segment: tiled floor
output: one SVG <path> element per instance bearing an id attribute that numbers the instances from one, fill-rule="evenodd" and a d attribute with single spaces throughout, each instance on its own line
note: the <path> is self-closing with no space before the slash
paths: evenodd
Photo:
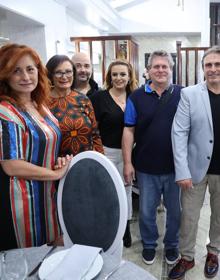
<path id="1" fill-rule="evenodd" d="M 163 246 L 162 242 L 164 229 L 165 213 L 164 211 L 158 213 L 158 225 L 160 236 L 157 249 L 157 253 L 155 262 L 151 265 L 147 265 L 143 263 L 141 255 L 142 251 L 142 246 L 140 238 L 138 223 L 138 196 L 134 195 L 133 204 L 134 209 L 133 218 L 131 222 L 131 229 L 133 242 L 131 248 L 124 248 L 123 258 L 131 261 L 145 269 L 153 275 L 159 280 L 166 280 L 168 279 L 167 275 L 172 266 L 168 266 L 164 260 L 163 253 Z M 194 268 L 187 272 L 184 280 L 204 280 L 206 279 L 203 273 L 204 265 L 206 257 L 206 245 L 208 241 L 208 234 L 210 213 L 209 202 L 209 198 L 207 194 L 201 213 L 198 233 L 196 247 L 196 257 L 195 255 L 196 264 Z M 220 270 L 218 274 L 213 280 L 220 280 Z"/>

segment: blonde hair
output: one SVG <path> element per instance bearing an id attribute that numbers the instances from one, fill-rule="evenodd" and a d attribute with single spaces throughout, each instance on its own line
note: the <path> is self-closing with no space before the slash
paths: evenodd
<path id="1" fill-rule="evenodd" d="M 121 59 L 117 59 L 110 63 L 110 64 L 108 67 L 106 74 L 106 76 L 104 86 L 105 89 L 108 90 L 113 87 L 112 86 L 111 71 L 113 66 L 119 65 L 123 65 L 127 66 L 130 79 L 129 82 L 126 87 L 126 92 L 130 94 L 133 91 L 137 88 L 138 88 L 138 84 L 133 67 L 132 66 L 127 60 Z"/>

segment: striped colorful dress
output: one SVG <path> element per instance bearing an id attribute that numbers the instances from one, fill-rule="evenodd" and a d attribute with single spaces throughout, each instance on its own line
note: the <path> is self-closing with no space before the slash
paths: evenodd
<path id="1" fill-rule="evenodd" d="M 59 236 L 60 232 L 57 219 L 56 202 L 56 182 L 50 181 L 45 181 L 27 180 L 15 177 L 9 177 L 0 166 L 0 250 L 4 250 L 12 248 L 38 246 L 54 240 Z M 4 101 L 0 103 L 0 161 L 21 159 L 39 166 L 46 167 L 51 169 L 55 164 L 60 144 L 61 136 L 57 121 L 52 114 L 48 110 L 48 115 L 40 121 L 26 112 L 19 110 L 8 102 Z"/>

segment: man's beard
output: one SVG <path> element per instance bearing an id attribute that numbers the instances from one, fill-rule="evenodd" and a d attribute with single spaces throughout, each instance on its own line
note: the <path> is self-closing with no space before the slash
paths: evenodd
<path id="1" fill-rule="evenodd" d="M 91 76 L 92 75 L 82 75 L 83 76 L 82 80 L 80 76 L 82 76 L 80 75 L 78 75 L 78 80 L 84 82 L 88 82 Z"/>

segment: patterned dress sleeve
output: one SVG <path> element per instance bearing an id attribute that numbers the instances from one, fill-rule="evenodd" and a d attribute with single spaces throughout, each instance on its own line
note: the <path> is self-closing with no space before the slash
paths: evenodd
<path id="1" fill-rule="evenodd" d="M 92 134 L 93 146 L 93 150 L 94 150 L 103 154 L 104 154 L 104 151 L 101 139 L 98 128 L 95 116 L 94 110 L 92 104 L 90 100 L 88 100 L 88 103 L 89 117 L 91 121 L 92 125 Z"/>
<path id="2" fill-rule="evenodd" d="M 7 110 L 4 112 L 0 107 L 0 161 L 13 159 L 24 159 L 24 145 L 25 143 L 23 142 L 24 136 L 24 128 L 18 121 L 17 123 L 14 117 L 13 119 L 13 112 L 11 119 L 10 119 L 9 115 L 5 114 L 6 111 L 7 114 Z"/>

